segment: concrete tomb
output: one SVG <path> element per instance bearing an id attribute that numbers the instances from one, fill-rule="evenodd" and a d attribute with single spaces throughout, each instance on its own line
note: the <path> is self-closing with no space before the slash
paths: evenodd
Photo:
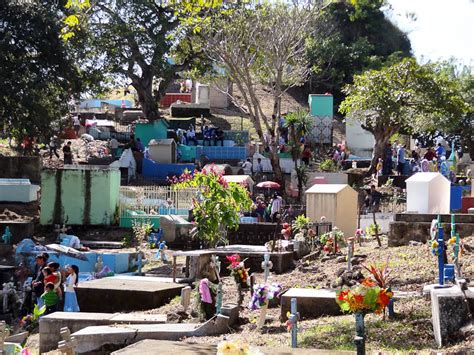
<path id="1" fill-rule="evenodd" d="M 341 315 L 342 313 L 335 300 L 336 296 L 336 290 L 328 289 L 313 289 L 291 288 L 281 296 L 281 320 L 284 321 L 287 319 L 287 314 L 290 310 L 291 302 L 291 298 L 297 298 L 297 303 L 298 311 L 302 319 L 315 318 L 327 315 L 332 316 L 337 315 Z"/>
<path id="2" fill-rule="evenodd" d="M 38 185 L 32 185 L 29 179 L 6 179 L 2 178 L 0 181 L 0 202 L 20 202 L 27 203 L 32 202 L 37 200 L 38 196 L 38 192 L 40 188 Z"/>
<path id="3" fill-rule="evenodd" d="M 325 216 L 327 221 L 332 222 L 333 227 L 337 227 L 347 236 L 352 236 L 357 228 L 357 213 L 358 195 L 356 191 L 346 184 L 316 184 L 306 191 L 306 215 L 314 222 L 319 221 L 322 216 Z"/>
<path id="4" fill-rule="evenodd" d="M 420 172 L 412 176 L 406 180 L 407 198 L 407 212 L 427 214 L 446 214 L 450 213 L 450 204 L 451 184 L 449 180 L 439 173 L 431 172 Z"/>
<path id="5" fill-rule="evenodd" d="M 113 349 L 117 350 L 123 347 L 145 339 L 170 340 L 178 340 L 185 337 L 189 337 L 212 336 L 227 333 L 229 329 L 229 317 L 222 315 L 217 315 L 205 323 L 201 324 L 182 324 L 158 324 L 154 325 L 146 324 L 103 326 L 94 326 L 85 328 L 73 334 L 78 342 L 77 353 L 84 353 L 96 351 L 106 348 L 108 352 Z"/>
<path id="6" fill-rule="evenodd" d="M 128 314 L 116 313 L 99 313 L 77 312 L 57 312 L 44 316 L 40 318 L 39 326 L 40 340 L 40 352 L 42 353 L 56 349 L 58 343 L 61 339 L 60 332 L 61 328 L 66 327 L 73 333 L 87 327 L 102 325 L 125 324 L 158 324 L 166 322 L 166 315 L 156 314 L 152 314 L 132 313 Z"/>
<path id="7" fill-rule="evenodd" d="M 150 349 L 160 349 L 160 353 L 165 354 L 195 355 L 198 354 L 214 354 L 218 351 L 216 345 L 192 343 L 176 342 L 160 340 L 154 340 L 147 339 L 138 342 L 125 348 L 111 353 L 114 355 L 119 355 L 123 354 L 132 355 L 140 355 L 150 353 Z M 263 354 L 282 355 L 287 355 L 291 354 L 300 355 L 327 354 L 328 350 L 294 348 L 293 349 L 283 346 L 270 348 L 257 347 Z M 354 354 L 354 351 L 331 351 L 332 355 Z"/>
<path id="8" fill-rule="evenodd" d="M 180 295 L 182 288 L 186 285 L 172 283 L 160 282 L 154 278 L 134 276 L 126 277 L 110 277 L 84 282 L 80 282 L 76 290 L 78 301 L 81 311 L 90 312 L 123 312 L 158 308 L 176 296 Z"/>

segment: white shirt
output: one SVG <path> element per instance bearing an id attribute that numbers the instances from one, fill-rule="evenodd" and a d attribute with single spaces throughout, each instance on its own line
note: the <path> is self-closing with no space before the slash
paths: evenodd
<path id="1" fill-rule="evenodd" d="M 277 198 L 273 199 L 272 203 L 271 212 L 273 214 L 280 211 L 282 204 L 282 199 L 279 195 Z"/>
<path id="2" fill-rule="evenodd" d="M 252 163 L 248 161 L 247 161 L 243 163 L 242 167 L 244 171 L 244 173 L 250 175 L 252 172 Z"/>
<path id="3" fill-rule="evenodd" d="M 76 280 L 77 276 L 74 272 L 73 274 L 70 274 L 66 279 L 65 288 L 65 292 L 76 292 L 74 291 L 74 287 Z"/>
<path id="4" fill-rule="evenodd" d="M 79 126 L 80 124 L 80 122 L 77 116 L 74 116 L 73 119 L 73 125 L 75 126 Z"/>

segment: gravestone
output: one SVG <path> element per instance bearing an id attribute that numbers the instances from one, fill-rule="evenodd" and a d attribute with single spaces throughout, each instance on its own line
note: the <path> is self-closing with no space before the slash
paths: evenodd
<path id="1" fill-rule="evenodd" d="M 287 319 L 287 314 L 291 309 L 291 299 L 294 298 L 297 300 L 298 308 L 298 312 L 301 318 L 302 319 L 317 318 L 326 315 L 333 316 L 342 314 L 340 308 L 335 301 L 336 297 L 336 291 L 331 289 L 313 289 L 291 288 L 281 296 L 281 320 L 284 321 Z"/>
<path id="2" fill-rule="evenodd" d="M 181 304 L 183 307 L 184 311 L 186 313 L 190 303 L 191 287 L 189 286 L 185 286 L 181 291 Z"/>
<path id="3" fill-rule="evenodd" d="M 459 332 L 459 331 L 469 320 L 469 315 L 468 304 L 466 301 L 466 297 L 459 287 L 452 287 L 448 288 L 431 288 L 432 319 L 434 335 L 438 347 L 441 347 L 448 342 L 451 336 Z"/>

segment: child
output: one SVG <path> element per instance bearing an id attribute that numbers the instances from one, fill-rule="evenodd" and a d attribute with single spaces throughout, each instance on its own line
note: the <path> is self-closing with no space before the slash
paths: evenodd
<path id="1" fill-rule="evenodd" d="M 45 267 L 42 272 L 43 272 L 44 278 L 44 284 L 51 283 L 54 285 L 57 281 L 57 277 L 53 274 L 53 272 L 50 267 Z"/>
<path id="2" fill-rule="evenodd" d="M 53 313 L 57 311 L 57 304 L 59 300 L 57 294 L 54 290 L 54 284 L 50 282 L 47 282 L 45 286 L 45 291 L 41 296 L 42 301 L 43 300 L 44 304 L 46 307 L 45 315 Z"/>
<path id="3" fill-rule="evenodd" d="M 48 268 L 50 268 L 53 274 L 56 278 L 56 282 L 54 282 L 54 284 L 55 290 L 58 295 L 60 301 L 62 301 L 62 296 L 61 283 L 62 277 L 61 279 L 61 274 L 59 271 L 59 267 L 60 267 L 59 263 L 55 262 L 51 262 L 48 264 Z"/>
<path id="4" fill-rule="evenodd" d="M 76 265 L 72 265 L 67 267 L 67 272 L 68 276 L 66 278 L 65 289 L 64 312 L 79 312 L 80 310 L 77 300 L 76 294 L 74 288 L 77 286 L 78 282 L 79 269 Z"/>

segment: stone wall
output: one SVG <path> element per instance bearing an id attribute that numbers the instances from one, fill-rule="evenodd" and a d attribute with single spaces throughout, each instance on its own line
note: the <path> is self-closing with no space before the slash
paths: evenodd
<path id="1" fill-rule="evenodd" d="M 41 161 L 39 157 L 26 157 L 21 156 L 17 157 L 0 157 L 0 178 L 21 178 L 30 179 L 30 183 L 36 184 L 40 183 L 41 179 L 41 167 L 42 169 Z"/>

